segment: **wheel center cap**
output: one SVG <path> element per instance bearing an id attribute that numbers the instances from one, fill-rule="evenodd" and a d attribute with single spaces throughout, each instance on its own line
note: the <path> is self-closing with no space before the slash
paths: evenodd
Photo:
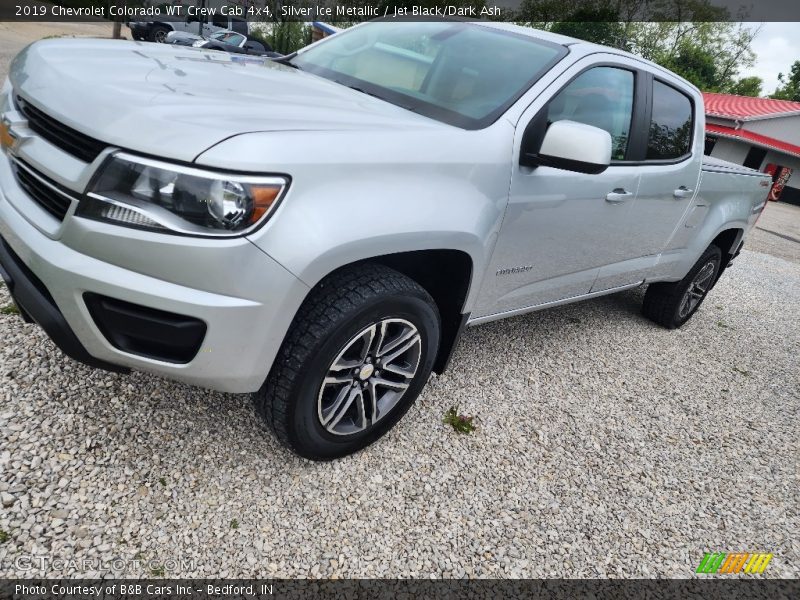
<path id="1" fill-rule="evenodd" d="M 360 370 L 358 376 L 362 381 L 367 379 L 372 376 L 375 370 L 374 365 L 370 364 L 364 364 Z"/>

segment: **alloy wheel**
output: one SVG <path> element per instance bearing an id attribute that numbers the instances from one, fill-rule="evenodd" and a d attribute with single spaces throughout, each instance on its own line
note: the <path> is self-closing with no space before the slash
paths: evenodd
<path id="1" fill-rule="evenodd" d="M 699 271 L 688 287 L 686 291 L 679 307 L 679 318 L 683 319 L 693 311 L 700 303 L 710 289 L 716 267 L 715 261 L 710 261 Z"/>
<path id="2" fill-rule="evenodd" d="M 418 329 L 411 323 L 403 319 L 387 318 L 366 327 L 350 339 L 329 367 L 318 392 L 318 415 L 320 423 L 329 433 L 336 435 L 349 435 L 363 431 L 373 426 L 382 419 L 396 406 L 411 384 L 417 372 L 422 354 L 422 341 Z"/>

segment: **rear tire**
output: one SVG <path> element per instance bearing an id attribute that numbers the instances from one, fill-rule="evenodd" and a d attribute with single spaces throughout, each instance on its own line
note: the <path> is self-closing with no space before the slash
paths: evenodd
<path id="1" fill-rule="evenodd" d="M 663 282 L 651 284 L 648 288 L 645 295 L 642 308 L 643 315 L 662 326 L 671 329 L 679 328 L 690 319 L 700 306 L 708 293 L 714 286 L 720 269 L 722 254 L 720 249 L 714 245 L 710 245 L 685 277 L 680 281 L 672 283 Z"/>
<path id="2" fill-rule="evenodd" d="M 366 264 L 344 269 L 326 278 L 309 295 L 297 313 L 265 383 L 252 397 L 257 410 L 271 427 L 282 444 L 300 456 L 314 460 L 331 460 L 360 450 L 387 433 L 408 410 L 428 380 L 438 349 L 440 337 L 440 320 L 437 307 L 427 291 L 405 275 L 381 265 Z"/>

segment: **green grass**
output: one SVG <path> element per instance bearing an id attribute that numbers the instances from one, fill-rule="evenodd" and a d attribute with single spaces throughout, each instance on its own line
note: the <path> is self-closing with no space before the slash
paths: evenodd
<path id="1" fill-rule="evenodd" d="M 453 406 L 446 412 L 443 420 L 444 424 L 450 425 L 456 432 L 467 434 L 472 433 L 476 428 L 473 416 L 460 415 L 457 406 Z"/>
<path id="2" fill-rule="evenodd" d="M 164 577 L 165 575 L 165 567 L 163 566 L 158 566 L 150 569 L 150 572 L 151 576 L 156 577 Z"/>
<path id="3" fill-rule="evenodd" d="M 14 304 L 10 304 L 2 307 L 0 307 L 0 314 L 5 315 L 19 315 L 19 309 Z"/>
<path id="4" fill-rule="evenodd" d="M 164 477 L 160 477 L 158 481 L 164 487 L 168 486 L 167 485 L 167 482 L 165 478 Z"/>
<path id="5" fill-rule="evenodd" d="M 10 535 L 6 531 L 2 530 L 0 530 L 0 543 L 4 543 L 6 542 L 10 539 Z"/>
<path id="6" fill-rule="evenodd" d="M 239 527 L 239 523 L 237 519 L 232 519 L 230 522 L 230 528 L 233 529 L 238 529 Z"/>

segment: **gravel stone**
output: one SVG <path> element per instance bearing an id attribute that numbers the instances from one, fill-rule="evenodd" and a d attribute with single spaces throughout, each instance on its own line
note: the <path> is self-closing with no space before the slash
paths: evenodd
<path id="1" fill-rule="evenodd" d="M 15 576 L 13 557 L 32 553 L 74 560 L 61 571 L 25 572 L 25 576 L 108 576 L 114 556 L 133 563 L 124 574 L 147 576 L 152 565 L 165 565 L 166 576 L 293 577 L 691 577 L 705 551 L 766 551 L 775 554 L 765 577 L 796 577 L 800 572 L 797 471 L 800 394 L 800 264 L 745 250 L 691 321 L 679 331 L 665 331 L 639 316 L 642 289 L 468 329 L 448 372 L 433 379 L 400 425 L 368 450 L 333 463 L 310 463 L 282 449 L 255 415 L 248 397 L 204 391 L 141 373 L 124 376 L 92 370 L 63 357 L 37 326 L 24 324 L 17 315 L 0 315 L 0 498 L 0 528 L 10 536 L 0 547 L 0 576 Z M 451 405 L 476 418 L 477 431 L 459 435 L 441 421 Z M 82 558 L 110 561 L 80 571 Z M 0 289 L 0 307 L 10 302 L 6 289 Z"/>
<path id="2" fill-rule="evenodd" d="M 248 397 L 204 391 L 140 373 L 122 376 L 89 369 L 64 357 L 37 326 L 24 324 L 17 315 L 0 315 L 0 528 L 9 538 L 0 545 L 0 577 L 104 577 L 112 573 L 108 564 L 81 568 L 83 559 L 129 560 L 124 576 L 150 576 L 152 566 L 164 566 L 166 577 L 570 577 L 690 577 L 706 551 L 766 551 L 775 554 L 764 576 L 792 578 L 800 576 L 800 491 L 797 484 L 800 393 L 800 210 L 785 204 L 770 204 L 734 265 L 686 327 L 670 333 L 640 317 L 641 289 L 468 329 L 448 372 L 433 379 L 401 423 L 379 442 L 359 454 L 332 463 L 312 464 L 284 451 L 255 416 Z M 0 73 L 4 78 L 9 58 L 32 40 L 52 34 L 107 35 L 111 25 L 0 23 Z M 17 572 L 13 558 L 28 554 L 66 559 L 66 569 Z M 444 412 L 452 405 L 475 417 L 478 428 L 472 435 L 459 435 L 442 423 Z M 11 300 L 0 284 L 0 308 Z"/>

